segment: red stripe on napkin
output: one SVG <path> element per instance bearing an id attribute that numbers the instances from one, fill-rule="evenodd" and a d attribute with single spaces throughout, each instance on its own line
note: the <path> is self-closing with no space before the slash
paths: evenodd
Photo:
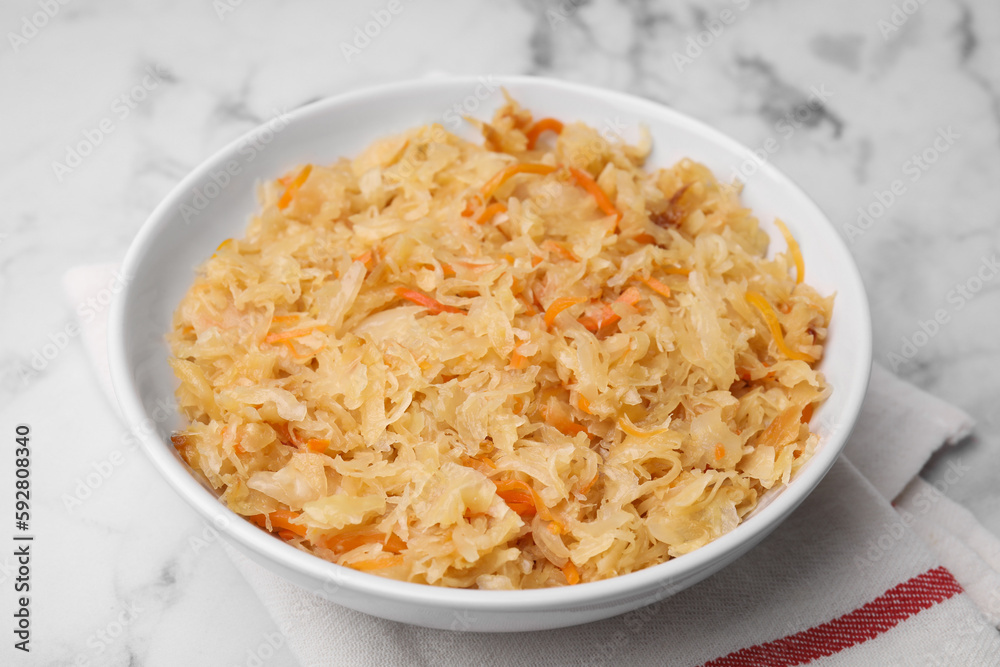
<path id="1" fill-rule="evenodd" d="M 703 667 L 790 667 L 804 664 L 821 657 L 828 656 L 871 639 L 885 632 L 909 617 L 952 597 L 964 590 L 945 567 L 939 567 L 923 573 L 886 591 L 883 595 L 855 610 L 828 622 L 774 641 L 739 650 L 706 663 Z"/>

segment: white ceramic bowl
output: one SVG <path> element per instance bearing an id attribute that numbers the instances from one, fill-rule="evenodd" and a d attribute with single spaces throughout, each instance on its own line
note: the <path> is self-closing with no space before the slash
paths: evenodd
<path id="1" fill-rule="evenodd" d="M 525 77 L 497 78 L 431 79 L 379 87 L 324 100 L 274 119 L 215 154 L 184 179 L 154 211 L 127 252 L 123 272 L 129 281 L 109 316 L 109 349 L 114 385 L 124 414 L 156 467 L 179 494 L 247 556 L 275 573 L 336 603 L 381 617 L 429 627 L 484 631 L 539 630 L 585 623 L 624 613 L 668 596 L 720 570 L 762 540 L 814 489 L 839 455 L 858 415 L 868 382 L 871 360 L 870 318 L 863 285 L 852 257 L 827 218 L 795 184 L 768 164 L 758 165 L 747 148 L 697 121 L 655 103 L 619 93 L 552 80 Z M 831 398 L 816 412 L 812 423 L 822 437 L 822 446 L 786 487 L 768 492 L 752 515 L 734 530 L 695 552 L 638 572 L 603 581 L 553 589 L 522 591 L 458 590 L 398 582 L 335 565 L 284 544 L 231 512 L 189 472 L 170 444 L 170 435 L 181 419 L 161 406 L 171 403 L 176 382 L 168 365 L 165 338 L 175 306 L 193 281 L 193 269 L 207 259 L 222 240 L 242 234 L 257 205 L 254 186 L 305 162 L 326 163 L 354 154 L 379 137 L 425 123 L 440 122 L 448 129 L 472 137 L 474 133 L 459 120 L 463 114 L 487 119 L 502 102 L 500 84 L 538 117 L 581 120 L 607 133 L 619 133 L 634 141 L 642 124 L 651 130 L 654 148 L 648 164 L 663 167 L 687 156 L 704 163 L 722 179 L 729 179 L 743 165 L 755 166 L 743 196 L 781 249 L 782 243 L 772 223 L 775 216 L 786 221 L 803 249 L 809 282 L 823 293 L 838 293 L 822 368 L 834 390 Z"/>

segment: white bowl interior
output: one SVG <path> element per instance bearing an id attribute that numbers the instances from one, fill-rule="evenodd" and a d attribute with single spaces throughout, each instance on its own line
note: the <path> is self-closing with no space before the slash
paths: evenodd
<path id="1" fill-rule="evenodd" d="M 837 293 L 829 340 L 821 367 L 834 389 L 832 397 L 815 413 L 813 424 L 823 438 L 820 450 L 787 486 L 767 493 L 753 516 L 729 534 L 695 552 L 648 570 L 601 582 L 544 591 L 493 592 L 453 590 L 396 582 L 332 565 L 281 543 L 232 514 L 195 480 L 170 446 L 170 435 L 181 423 L 175 412 L 155 408 L 172 403 L 176 381 L 167 363 L 168 351 L 164 341 L 176 305 L 193 280 L 194 271 L 226 237 L 241 236 L 257 208 L 256 185 L 307 162 L 324 163 L 355 154 L 376 139 L 421 124 L 436 122 L 471 139 L 477 133 L 458 120 L 461 114 L 487 119 L 502 102 L 501 84 L 536 116 L 578 120 L 635 141 L 641 124 L 650 130 L 654 147 L 648 166 L 666 166 L 686 156 L 706 164 L 721 179 L 728 179 L 751 155 L 749 150 L 699 122 L 648 101 L 616 93 L 550 80 L 521 77 L 500 79 L 465 78 L 422 81 L 373 89 L 326 100 L 273 120 L 216 154 L 187 177 L 153 213 L 127 254 L 123 271 L 130 281 L 111 312 L 109 348 L 116 391 L 125 414 L 157 466 L 178 492 L 249 554 L 288 577 L 353 607 L 356 594 L 410 606 L 490 611 L 480 630 L 520 629 L 499 619 L 504 613 L 527 609 L 564 610 L 565 618 L 542 625 L 552 627 L 593 620 L 645 603 L 658 586 L 661 597 L 712 573 L 760 540 L 806 496 L 831 466 L 851 431 L 866 390 L 871 360 L 871 334 L 867 301 L 861 279 L 847 248 L 819 208 L 788 179 L 766 163 L 746 183 L 743 198 L 772 237 L 771 253 L 784 247 L 772 221 L 776 216 L 785 221 L 799 242 L 805 259 L 807 281 L 824 294 Z M 369 607 L 365 611 L 416 623 L 441 624 L 411 613 Z M 319 584 L 336 579 L 335 595 Z"/>

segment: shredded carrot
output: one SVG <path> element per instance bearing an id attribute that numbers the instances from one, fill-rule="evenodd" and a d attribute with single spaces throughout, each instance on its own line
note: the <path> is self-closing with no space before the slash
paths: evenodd
<path id="1" fill-rule="evenodd" d="M 801 425 L 801 408 L 793 405 L 777 415 L 758 437 L 757 445 L 767 445 L 775 447 L 782 447 L 797 440 Z"/>
<path id="2" fill-rule="evenodd" d="M 570 167 L 570 172 L 578 184 L 593 196 L 600 210 L 610 216 L 615 216 L 620 221 L 622 214 L 618 211 L 604 192 L 597 183 L 590 175 L 583 171 L 574 167 Z"/>
<path id="3" fill-rule="evenodd" d="M 655 243 L 656 240 L 655 237 L 650 234 L 643 232 L 633 237 L 636 242 L 641 243 L 650 244 Z"/>
<path id="4" fill-rule="evenodd" d="M 353 261 L 363 263 L 366 269 L 370 270 L 374 267 L 375 263 L 375 258 L 374 253 L 370 250 L 369 250 L 354 258 L 353 257 Z"/>
<path id="5" fill-rule="evenodd" d="M 324 439 L 310 438 L 305 444 L 307 450 L 314 453 L 322 453 L 329 447 L 330 443 L 329 439 Z"/>
<path id="6" fill-rule="evenodd" d="M 571 561 L 567 561 L 567 564 L 562 569 L 563 574 L 564 574 L 569 585 L 577 585 L 580 581 L 580 576 L 577 568 Z"/>
<path id="7" fill-rule="evenodd" d="M 454 269 L 450 264 L 446 263 L 441 264 L 442 271 L 445 277 L 453 277 L 457 274 Z"/>
<path id="8" fill-rule="evenodd" d="M 297 329 L 281 332 L 269 334 L 264 338 L 265 342 L 270 344 L 282 342 L 291 339 L 305 336 L 311 334 L 315 329 L 315 327 L 309 327 L 307 328 Z"/>
<path id="9" fill-rule="evenodd" d="M 388 535 L 372 529 L 355 529 L 325 538 L 321 541 L 321 545 L 338 554 L 345 553 L 359 547 L 371 544 L 381 544 L 385 552 L 399 553 L 405 549 L 406 545 L 404 541 L 395 534 Z"/>
<path id="10" fill-rule="evenodd" d="M 667 428 L 660 428 L 649 431 L 643 431 L 633 424 L 627 415 L 623 415 L 618 421 L 618 424 L 622 431 L 634 437 L 650 437 L 661 434 L 667 431 Z"/>
<path id="11" fill-rule="evenodd" d="M 279 530 L 277 534 L 279 538 L 287 542 L 294 539 L 298 536 L 291 531 L 285 530 Z"/>
<path id="12" fill-rule="evenodd" d="M 534 507 L 534 502 L 532 496 L 515 490 L 510 490 L 506 491 L 498 491 L 497 494 L 506 502 L 510 504 L 515 504 Z"/>
<path id="13" fill-rule="evenodd" d="M 360 571 L 367 571 L 399 566 L 403 564 L 404 560 L 403 555 L 394 555 L 390 556 L 383 556 L 373 559 L 360 561 L 346 564 L 347 566 Z"/>
<path id="14" fill-rule="evenodd" d="M 561 297 L 553 301 L 551 305 L 545 310 L 544 320 L 547 326 L 552 326 L 557 316 L 563 311 L 586 300 L 585 298 Z"/>
<path id="15" fill-rule="evenodd" d="M 533 494 L 527 494 L 514 490 L 506 490 L 504 491 L 498 491 L 497 494 L 508 506 L 513 511 L 523 518 L 531 517 L 539 512 L 539 505 L 536 504 Z"/>
<path id="16" fill-rule="evenodd" d="M 783 221 L 779 219 L 775 219 L 775 223 L 785 238 L 788 249 L 792 256 L 796 267 L 796 284 L 801 284 L 804 279 L 805 269 L 804 260 L 799 245 Z"/>
<path id="17" fill-rule="evenodd" d="M 777 346 L 782 353 L 790 359 L 800 360 L 810 363 L 816 360 L 809 355 L 789 348 L 784 338 L 779 320 L 773 309 L 764 296 L 754 291 L 747 291 L 745 300 L 759 310 L 768 326 Z"/>
<path id="18" fill-rule="evenodd" d="M 587 329 L 593 332 L 597 332 L 605 327 L 617 323 L 621 318 L 609 304 L 601 304 L 600 310 L 595 314 L 589 314 L 582 316 L 579 320 Z M 634 307 L 642 297 L 637 289 L 633 287 L 629 287 L 614 301 L 617 303 L 625 303 Z"/>
<path id="19" fill-rule="evenodd" d="M 456 264 L 473 271 L 484 271 L 492 269 L 499 265 L 495 263 L 471 262 L 467 261 L 460 261 Z"/>
<path id="20" fill-rule="evenodd" d="M 217 246 L 217 251 L 221 250 L 229 245 L 233 242 L 233 238 L 228 238 L 223 241 Z"/>
<path id="21" fill-rule="evenodd" d="M 589 414 L 593 414 L 590 410 L 590 403 L 583 395 L 579 395 L 577 399 L 577 407 L 585 413 Z"/>
<path id="22" fill-rule="evenodd" d="M 593 314 L 586 314 L 580 317 L 578 321 L 591 332 L 598 332 L 606 324 L 611 324 L 613 319 L 618 316 L 608 304 L 601 304 L 600 312 Z"/>
<path id="23" fill-rule="evenodd" d="M 290 204 L 295 193 L 308 178 L 312 169 L 312 165 L 308 163 L 287 186 L 284 192 L 278 202 L 279 209 L 285 209 Z"/>
<path id="24" fill-rule="evenodd" d="M 668 274 L 677 275 L 687 276 L 691 273 L 691 269 L 687 268 L 677 267 L 664 267 L 663 271 Z"/>
<path id="25" fill-rule="evenodd" d="M 573 252 L 563 244 L 547 238 L 541 245 L 542 248 L 556 252 L 571 261 L 579 262 L 580 258 Z"/>
<path id="26" fill-rule="evenodd" d="M 262 527 L 266 527 L 266 519 L 269 517 L 272 530 L 276 529 L 289 531 L 300 536 L 305 536 L 307 526 L 291 523 L 291 519 L 297 518 L 301 513 L 288 510 L 277 510 L 265 516 L 262 514 L 250 517 L 253 521 Z"/>
<path id="27" fill-rule="evenodd" d="M 406 548 L 406 543 L 398 536 L 394 534 L 389 534 L 382 542 L 383 549 L 391 552 L 398 553 Z"/>
<path id="28" fill-rule="evenodd" d="M 290 314 L 292 315 L 278 316 L 272 316 L 272 322 L 277 323 L 281 323 L 290 322 L 298 319 L 301 316 L 298 314 Z"/>
<path id="29" fill-rule="evenodd" d="M 669 286 L 652 277 L 639 279 L 651 289 L 666 298 L 671 298 L 671 291 Z"/>
<path id="30" fill-rule="evenodd" d="M 580 493 L 586 495 L 590 490 L 596 482 L 600 474 L 595 472 L 595 474 L 584 486 L 580 488 Z"/>
<path id="31" fill-rule="evenodd" d="M 533 489 L 525 482 L 514 479 L 502 479 L 500 480 L 493 480 L 496 487 L 496 494 L 514 511 L 522 516 L 534 515 L 537 511 Z"/>
<path id="32" fill-rule="evenodd" d="M 461 460 L 466 467 L 470 467 L 478 471 L 487 476 L 496 471 L 496 465 L 487 455 L 482 455 L 475 457 L 471 457 L 467 455 L 462 455 Z"/>
<path id="33" fill-rule="evenodd" d="M 477 223 L 482 224 L 492 219 L 496 215 L 506 212 L 507 208 L 505 204 L 499 202 L 495 202 L 487 206 L 477 219 Z"/>
<path id="34" fill-rule="evenodd" d="M 291 531 L 299 535 L 305 535 L 306 531 L 306 527 L 302 525 L 291 523 L 292 519 L 299 517 L 302 513 L 289 510 L 277 510 L 269 514 L 272 526 L 276 526 L 282 529 Z"/>
<path id="35" fill-rule="evenodd" d="M 545 175 L 550 174 L 556 171 L 556 167 L 548 165 L 535 163 L 523 163 L 509 166 L 502 170 L 494 176 L 481 188 L 480 195 L 484 202 L 489 200 L 497 190 L 508 180 L 515 175 L 527 173 Z"/>
<path id="36" fill-rule="evenodd" d="M 512 501 L 507 503 L 509 508 L 523 518 L 533 516 L 538 512 L 534 505 L 515 502 Z"/>
<path id="37" fill-rule="evenodd" d="M 565 526 L 553 516 L 545 506 L 542 500 L 529 484 L 516 479 L 493 480 L 497 490 L 497 494 L 507 503 L 511 510 L 523 517 L 532 516 L 537 513 L 545 520 L 555 523 L 560 532 L 565 531 Z"/>
<path id="38" fill-rule="evenodd" d="M 474 213 L 477 207 L 475 203 L 476 199 L 478 199 L 478 195 L 477 197 L 467 200 L 466 206 L 461 215 L 464 217 L 471 217 Z"/>
<path id="39" fill-rule="evenodd" d="M 808 424 L 811 420 L 814 410 L 814 404 L 809 402 L 803 409 L 801 417 L 801 422 Z"/>
<path id="40" fill-rule="evenodd" d="M 246 450 L 238 443 L 234 446 L 234 450 L 238 455 L 242 455 L 246 454 Z"/>
<path id="41" fill-rule="evenodd" d="M 623 303 L 634 306 L 641 300 L 641 294 L 635 287 L 627 287 L 615 301 L 619 303 Z"/>
<path id="42" fill-rule="evenodd" d="M 527 367 L 529 358 L 521 354 L 518 348 L 515 348 L 512 353 L 509 365 L 509 368 L 516 370 L 520 370 Z"/>
<path id="43" fill-rule="evenodd" d="M 541 133 L 551 131 L 557 134 L 561 133 L 564 127 L 562 122 L 554 118 L 544 118 L 539 120 L 526 132 L 527 144 L 527 150 L 533 150 Z"/>
<path id="44" fill-rule="evenodd" d="M 494 481 L 498 493 L 516 491 L 526 494 L 531 497 L 533 493 L 533 490 L 530 485 L 523 481 L 516 479 L 504 479 Z"/>
<path id="45" fill-rule="evenodd" d="M 466 312 L 456 307 L 443 304 L 431 297 L 422 293 L 402 287 L 397 287 L 395 291 L 397 295 L 419 305 L 424 307 L 432 314 L 439 314 L 443 312 L 456 313 L 463 313 Z"/>
<path id="46" fill-rule="evenodd" d="M 725 446 L 721 443 L 717 443 L 714 449 L 714 457 L 717 462 L 725 458 L 727 452 Z"/>
<path id="47" fill-rule="evenodd" d="M 566 411 L 552 406 L 552 404 L 546 403 L 541 407 L 540 412 L 544 421 L 566 435 L 573 437 L 580 433 L 588 433 L 587 429 L 576 423 Z"/>
<path id="48" fill-rule="evenodd" d="M 525 306 L 525 313 L 530 316 L 537 314 L 538 312 L 534 305 L 525 299 L 519 296 L 518 298 L 519 302 Z"/>

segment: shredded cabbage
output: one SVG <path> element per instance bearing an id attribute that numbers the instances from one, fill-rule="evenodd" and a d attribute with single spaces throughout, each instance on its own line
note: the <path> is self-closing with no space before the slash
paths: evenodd
<path id="1" fill-rule="evenodd" d="M 356 158 L 294 172 L 261 187 L 261 208 L 242 239 L 227 240 L 202 267 L 176 312 L 170 342 L 179 402 L 189 424 L 173 437 L 179 454 L 232 508 L 288 542 L 321 558 L 387 577 L 427 584 L 488 589 L 538 588 L 613 577 L 682 556 L 735 528 L 766 490 L 787 482 L 818 445 L 807 419 L 831 391 L 818 370 L 834 301 L 801 282 L 792 251 L 765 259 L 768 237 L 740 202 L 738 186 L 719 183 L 707 168 L 686 158 L 668 169 L 644 170 L 648 141 L 638 147 L 607 140 L 585 124 L 549 122 L 530 151 L 531 114 L 510 99 L 482 129 L 485 145 L 470 143 L 432 124 L 377 142 Z"/>

